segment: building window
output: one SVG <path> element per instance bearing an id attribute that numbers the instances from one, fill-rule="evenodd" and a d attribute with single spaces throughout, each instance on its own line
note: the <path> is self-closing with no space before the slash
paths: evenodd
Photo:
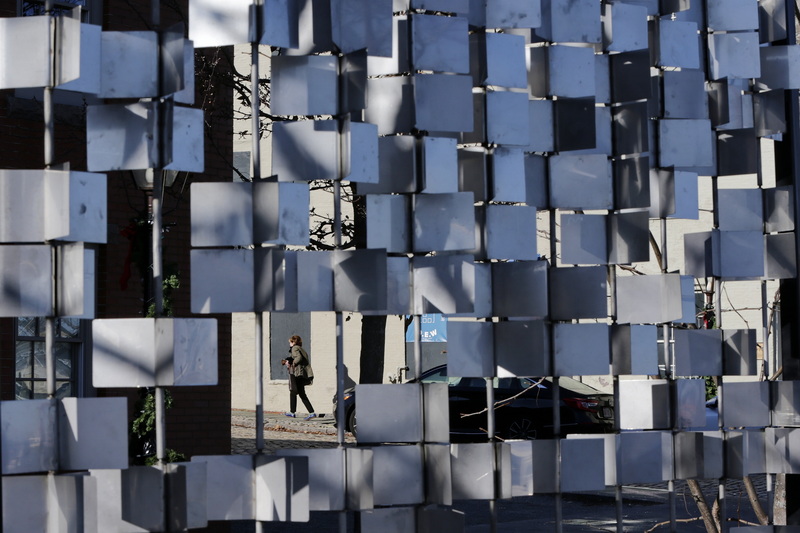
<path id="1" fill-rule="evenodd" d="M 15 392 L 16 399 L 37 399 L 46 398 L 45 337 L 45 318 L 37 317 L 22 317 L 17 319 L 16 335 Z M 83 348 L 82 324 L 80 319 L 70 318 L 58 318 L 55 322 L 54 348 L 56 363 L 56 397 L 78 396 L 79 386 L 78 382 L 79 370 Z"/>

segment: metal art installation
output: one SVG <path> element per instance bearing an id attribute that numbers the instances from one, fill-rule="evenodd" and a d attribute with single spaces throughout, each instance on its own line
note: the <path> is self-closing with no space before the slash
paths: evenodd
<path id="1" fill-rule="evenodd" d="M 193 104 L 193 49 L 251 43 L 255 87 L 258 81 L 259 45 L 271 48 L 271 112 L 288 119 L 272 123 L 270 176 L 255 157 L 251 183 L 194 183 L 191 210 L 191 306 L 193 313 L 336 312 L 338 396 L 344 391 L 341 312 L 451 316 L 448 376 L 485 379 L 489 403 L 494 379 L 521 376 L 611 376 L 617 401 L 613 431 L 605 435 L 565 435 L 557 422 L 551 439 L 501 442 L 494 433 L 495 410 L 489 405 L 485 442 L 449 443 L 446 383 L 358 386 L 358 447 L 345 446 L 341 423 L 336 450 L 290 450 L 264 455 L 262 418 L 255 455 L 195 457 L 187 463 L 141 467 L 127 466 L 124 405 L 118 399 L 55 399 L 0 403 L 3 531 L 48 531 L 184 531 L 222 520 L 308 521 L 311 511 L 359 512 L 364 531 L 461 531 L 465 517 L 451 508 L 454 499 L 489 500 L 544 493 L 565 493 L 683 479 L 721 479 L 746 475 L 800 473 L 800 392 L 795 381 L 756 381 L 774 358 L 765 322 L 758 355 L 755 329 L 697 328 L 693 282 L 797 279 L 793 185 L 764 186 L 760 142 L 795 136 L 784 98 L 800 89 L 800 50 L 794 41 L 794 12 L 779 2 L 700 0 L 689 2 L 557 0 L 189 0 L 189 41 L 178 28 L 154 32 L 105 32 L 70 18 L 33 17 L 0 19 L 0 88 L 69 89 L 106 99 L 87 111 L 87 173 L 45 168 L 0 172 L 0 316 L 94 317 L 92 253 L 83 243 L 105 244 L 106 170 L 203 171 L 203 115 Z M 161 317 L 96 319 L 92 330 L 95 387 L 215 385 L 217 378 L 215 320 Z M 349 181 L 366 200 L 366 249 L 342 250 L 340 217 L 332 251 L 308 251 L 309 181 L 331 183 L 340 215 L 340 185 Z M 697 218 L 700 176 L 714 183 L 714 227 L 685 234 L 682 263 L 666 256 L 666 221 Z M 699 375 L 718 378 L 720 415 L 717 427 L 702 432 L 705 386 Z M 652 260 L 651 240 L 663 250 L 659 272 L 632 274 L 626 266 Z M 754 174 L 756 187 L 725 186 L 725 179 Z M 263 371 L 263 352 L 257 352 L 256 375 Z M 413 373 L 422 370 L 417 349 Z M 661 242 L 650 231 L 661 225 Z"/>

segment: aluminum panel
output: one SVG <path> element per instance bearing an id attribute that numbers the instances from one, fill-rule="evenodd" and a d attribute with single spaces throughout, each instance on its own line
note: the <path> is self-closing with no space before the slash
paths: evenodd
<path id="1" fill-rule="evenodd" d="M 763 0 L 759 2 L 759 23 L 760 41 L 763 43 L 771 43 L 785 39 L 787 38 L 786 19 L 786 7 L 785 0 Z"/>
<path id="2" fill-rule="evenodd" d="M 635 429 L 669 429 L 671 416 L 669 384 L 667 380 L 658 379 L 654 380 L 626 380 L 619 380 L 619 403 L 617 407 L 617 415 L 619 419 L 620 429 L 626 430 Z"/>
<path id="3" fill-rule="evenodd" d="M 780 91 L 768 91 L 747 95 L 752 101 L 752 111 L 755 133 L 756 136 L 761 137 L 776 136 L 787 131 L 786 100 L 780 96 L 784 93 Z"/>
<path id="4" fill-rule="evenodd" d="M 254 244 L 253 227 L 253 191 L 254 185 L 243 182 L 197 182 L 191 184 L 191 207 L 191 244 L 196 247 L 225 246 L 247 246 Z M 258 184 L 255 186 L 263 186 L 268 184 Z"/>
<path id="5" fill-rule="evenodd" d="M 94 318 L 95 310 L 95 260 L 96 250 L 84 247 L 84 243 L 80 242 L 63 244 L 56 247 L 56 265 L 57 279 L 55 284 L 57 308 L 55 313 L 59 316 L 65 316 L 88 319 Z"/>
<path id="6" fill-rule="evenodd" d="M 44 174 L 44 197 L 45 239 L 50 240 L 79 241 L 97 243 L 107 243 L 107 187 L 105 175 L 82 172 L 48 171 Z M 29 208 L 31 204 L 25 204 Z"/>
<path id="7" fill-rule="evenodd" d="M 650 159 L 646 156 L 617 160 L 612 162 L 614 181 L 615 208 L 619 209 L 640 208 L 649 208 L 651 203 L 650 174 Z"/>
<path id="8" fill-rule="evenodd" d="M 488 257 L 492 259 L 536 260 L 538 256 L 536 246 L 536 208 L 526 206 L 486 205 L 486 248 Z"/>
<path id="9" fill-rule="evenodd" d="M 99 98 L 145 98 L 158 96 L 159 65 L 158 36 L 157 32 L 141 31 L 124 32 L 104 31 L 101 36 L 101 78 Z"/>
<path id="10" fill-rule="evenodd" d="M 664 118 L 705 119 L 709 117 L 708 98 L 698 98 L 698 95 L 703 95 L 705 91 L 705 74 L 702 70 L 688 69 L 683 69 L 679 71 L 664 71 L 661 77 L 663 93 Z"/>
<path id="11" fill-rule="evenodd" d="M 549 158 L 550 202 L 551 206 L 566 209 L 609 209 L 613 208 L 611 169 L 610 163 L 605 155 L 599 154 L 588 154 L 584 155 L 556 155 Z"/>
<path id="12" fill-rule="evenodd" d="M 445 383 L 423 383 L 422 386 L 423 429 L 424 441 L 428 443 L 449 443 L 449 418 L 448 385 Z M 448 479 L 450 472 L 446 472 Z M 444 471 L 439 473 L 444 476 Z"/>
<path id="13" fill-rule="evenodd" d="M 255 519 L 259 521 L 284 522 L 309 522 L 309 467 L 308 460 L 304 457 L 277 457 L 260 454 L 255 456 Z"/>
<path id="14" fill-rule="evenodd" d="M 271 0 L 264 3 L 262 10 L 262 25 L 263 33 L 259 38 L 259 43 L 284 48 L 296 48 L 299 44 L 299 15 L 298 4 L 293 0 Z"/>
<path id="15" fill-rule="evenodd" d="M 345 481 L 346 485 L 345 492 L 347 496 L 346 508 L 353 510 L 361 510 L 373 508 L 373 486 L 374 482 L 373 467 L 373 454 L 372 449 L 356 449 L 350 448 L 346 450 L 345 473 Z"/>
<path id="16" fill-rule="evenodd" d="M 276 455 L 284 457 L 307 457 L 308 465 L 309 511 L 340 511 L 345 509 L 344 492 L 344 449 L 294 449 L 284 448 L 276 451 Z"/>
<path id="17" fill-rule="evenodd" d="M 755 329 L 727 330 L 723 330 L 723 374 L 736 376 L 755 375 L 759 372 L 757 357 L 757 337 Z"/>
<path id="18" fill-rule="evenodd" d="M 450 314 L 450 316 L 471 317 L 485 318 L 493 316 L 492 301 L 492 297 L 491 264 L 473 262 L 472 267 L 474 278 L 474 304 L 472 309 L 468 312 Z"/>
<path id="19" fill-rule="evenodd" d="M 358 438 L 360 443 L 400 443 L 407 442 L 414 443 L 422 441 L 423 437 L 422 412 L 422 389 L 420 384 L 366 385 L 356 385 L 356 408 L 358 415 Z M 406 408 L 399 410 L 392 406 L 404 405 Z"/>
<path id="20" fill-rule="evenodd" d="M 608 274 L 606 266 L 598 266 L 594 267 L 581 267 L 551 268 L 550 273 L 550 281 L 549 290 L 551 302 L 550 312 L 552 320 L 569 320 L 585 318 L 605 318 L 607 314 L 607 278 Z"/>
<path id="21" fill-rule="evenodd" d="M 93 94 L 97 94 L 100 89 L 101 41 L 102 30 L 100 26 L 89 24 L 83 24 L 65 17 L 58 17 L 57 23 L 79 25 L 79 35 L 69 34 L 66 41 L 59 43 L 58 47 L 62 50 L 73 48 L 68 57 L 69 64 L 66 69 L 69 74 L 68 76 L 61 75 L 57 88 L 64 90 Z M 76 79 L 71 77 L 73 73 L 77 75 Z M 64 66 L 62 58 L 62 69 Z"/>
<path id="22" fill-rule="evenodd" d="M 29 17 L 5 18 L 0 19 L 0 51 L 0 62 L 3 66 L 0 75 L 0 89 L 53 86 L 50 56 L 50 17 L 46 16 Z M 27 46 L 17 46 L 23 41 Z"/>
<path id="23" fill-rule="evenodd" d="M 191 318 L 177 319 L 166 319 L 162 318 L 156 320 L 156 328 L 160 322 L 167 320 L 172 322 L 172 336 L 170 340 L 172 347 L 172 353 L 171 364 L 174 376 L 172 385 L 179 386 L 214 385 L 218 383 L 217 354 L 217 319 L 195 319 Z"/>
<path id="24" fill-rule="evenodd" d="M 690 233 L 684 234 L 684 272 L 697 278 L 702 278 L 714 275 L 712 262 L 714 241 L 713 241 L 712 232 L 701 232 L 697 233 Z"/>
<path id="25" fill-rule="evenodd" d="M 557 471 L 556 466 L 558 465 L 557 440 L 534 440 L 532 441 L 526 441 L 532 448 L 533 466 L 532 464 L 533 476 L 533 490 L 534 494 L 555 493 L 557 488 Z"/>
<path id="26" fill-rule="evenodd" d="M 719 189 L 718 194 L 718 206 L 719 228 L 724 231 L 758 231 L 763 230 L 763 203 L 760 189 Z"/>
<path id="27" fill-rule="evenodd" d="M 309 120 L 296 122 L 277 122 L 273 124 L 272 172 L 277 175 L 280 181 L 299 181 L 330 180 L 339 178 L 339 136 L 336 122 L 329 120 Z"/>
<path id="28" fill-rule="evenodd" d="M 359 520 L 362 531 L 366 532 L 401 533 L 413 531 L 419 531 L 417 520 L 417 509 L 413 507 L 386 507 L 382 508 L 370 509 L 361 512 Z"/>
<path id="29" fill-rule="evenodd" d="M 380 177 L 378 156 L 379 150 L 379 139 L 377 133 L 377 125 L 353 122 L 349 124 L 349 149 L 349 171 L 343 178 L 349 181 L 359 183 L 377 183 Z"/>
<path id="30" fill-rule="evenodd" d="M 297 253 L 297 299 L 299 312 L 314 311 L 332 311 L 334 307 L 335 290 L 334 283 L 334 267 L 335 261 L 332 253 L 321 251 L 306 251 Z"/>
<path id="31" fill-rule="evenodd" d="M 760 58 L 760 76 L 751 76 L 758 78 L 757 86 L 762 89 L 793 89 L 800 88 L 800 50 L 790 46 L 770 46 L 759 48 Z"/>
<path id="32" fill-rule="evenodd" d="M 670 479 L 673 465 L 672 435 L 666 432 L 630 432 L 617 435 L 617 451 L 618 457 L 625 457 L 624 461 L 617 462 L 617 482 L 621 484 L 642 483 L 656 483 Z"/>
<path id="33" fill-rule="evenodd" d="M 675 407 L 674 428 L 682 430 L 693 428 L 700 428 L 704 427 L 706 423 L 705 406 L 705 379 L 682 379 L 678 378 L 673 382 L 674 386 Z"/>
<path id="34" fill-rule="evenodd" d="M 697 173 L 682 171 L 674 171 L 674 185 L 675 207 L 674 213 L 671 213 L 667 218 L 676 218 L 698 220 L 699 216 L 699 194 L 698 177 Z"/>
<path id="35" fill-rule="evenodd" d="M 649 217 L 647 211 L 636 211 L 609 215 L 608 232 L 609 252 L 608 263 L 613 264 L 626 264 L 649 261 L 650 257 L 649 234 Z"/>
<path id="36" fill-rule="evenodd" d="M 410 251 L 409 219 L 410 215 L 409 197 L 401 195 L 383 195 L 371 194 L 366 196 L 366 207 L 368 220 L 367 229 L 367 248 L 385 248 L 388 253 L 406 253 Z"/>
<path id="37" fill-rule="evenodd" d="M 593 48 L 572 46 L 554 45 L 546 48 L 548 55 L 548 94 L 533 96 L 556 96 L 570 98 L 595 97 L 595 61 Z"/>
<path id="38" fill-rule="evenodd" d="M 531 142 L 531 130 L 530 117 L 528 113 L 528 96 L 524 93 L 520 93 L 504 91 L 493 91 L 486 94 L 486 141 L 494 144 L 527 147 Z"/>
<path id="39" fill-rule="evenodd" d="M 206 506 L 208 520 L 255 520 L 255 488 L 254 455 L 204 456 L 197 456 L 192 457 L 191 461 L 205 463 L 207 471 L 206 490 L 207 497 Z"/>
<path id="40" fill-rule="evenodd" d="M 796 248 L 796 244 L 791 233 L 783 234 L 765 235 L 766 243 L 766 251 L 765 278 L 770 279 L 783 279 L 792 278 L 797 276 L 797 266 L 795 256 Z"/>
<path id="41" fill-rule="evenodd" d="M 51 247 L 44 245 L 5 245 L 0 247 L 0 284 L 3 288 L 3 292 L 0 298 L 0 317 L 37 316 L 53 316 L 52 283 Z"/>
<path id="42" fill-rule="evenodd" d="M 554 328 L 554 365 L 553 372 L 555 376 L 594 375 L 607 375 L 610 370 L 610 353 L 609 328 L 607 324 L 579 323 L 555 323 Z"/>
<path id="43" fill-rule="evenodd" d="M 191 290 L 192 312 L 201 314 L 254 311 L 254 282 L 253 278 L 254 266 L 252 250 L 236 249 L 234 250 L 194 250 L 190 251 L 191 269 Z M 219 272 L 227 272 L 226 276 L 219 276 Z"/>
<path id="44" fill-rule="evenodd" d="M 171 463 L 166 470 L 169 476 L 171 509 L 170 514 L 173 528 L 184 527 L 189 529 L 207 527 L 208 523 L 205 504 L 207 497 L 206 485 L 207 473 L 206 464 L 198 462 L 194 463 L 185 462 L 181 463 Z"/>
<path id="45" fill-rule="evenodd" d="M 647 8 L 643 6 L 619 3 L 604 5 L 602 19 L 603 39 L 604 49 L 610 52 L 625 52 L 648 48 L 648 35 Z"/>
<path id="46" fill-rule="evenodd" d="M 718 241 L 718 252 L 714 257 L 714 274 L 722 278 L 731 279 L 745 279 L 760 278 L 764 276 L 765 254 L 763 233 L 759 231 L 715 231 L 713 235 Z"/>
<path id="47" fill-rule="evenodd" d="M 157 132 L 157 114 L 153 102 L 144 102 L 125 105 L 92 105 L 87 107 L 87 163 L 89 171 L 126 170 L 153 168 L 158 166 L 157 145 L 154 141 L 160 137 Z"/>
<path id="48" fill-rule="evenodd" d="M 735 31 L 758 30 L 759 26 L 759 2 L 756 0 L 735 0 L 731 1 L 715 0 L 710 0 L 707 4 L 708 27 L 713 30 L 718 31 Z"/>
<path id="49" fill-rule="evenodd" d="M 457 140 L 443 137 L 433 137 L 425 136 L 422 140 L 423 187 L 421 193 L 453 193 L 458 191 L 458 159 Z"/>
<path id="50" fill-rule="evenodd" d="M 415 111 L 415 125 L 417 129 L 444 132 L 450 132 L 471 131 L 473 126 L 472 91 L 472 77 L 459 75 L 430 74 L 413 76 Z M 371 94 L 370 99 L 372 105 L 376 105 Z"/>
<path id="51" fill-rule="evenodd" d="M 490 500 L 495 498 L 495 478 L 493 466 L 494 462 L 493 457 L 495 452 L 493 443 L 459 443 L 451 445 L 451 463 L 453 487 L 453 500 L 467 499 L 472 500 Z"/>
<path id="52" fill-rule="evenodd" d="M 252 185 L 253 243 L 307 246 L 310 240 L 310 229 L 309 216 L 307 208 L 310 204 L 310 194 L 309 185 L 305 183 L 288 183 L 255 181 Z M 249 207 L 244 206 L 240 218 L 245 218 Z"/>
<path id="53" fill-rule="evenodd" d="M 364 112 L 366 122 L 377 124 L 379 135 L 388 135 L 398 133 L 410 133 L 416 125 L 415 116 L 414 80 L 409 76 L 395 77 L 369 78 L 367 85 L 367 91 L 369 95 L 370 104 Z"/>
<path id="54" fill-rule="evenodd" d="M 189 29 L 189 38 L 195 42 L 195 46 L 199 48 L 226 46 L 245 43 L 249 42 L 249 21 L 248 12 L 252 2 L 248 0 L 232 0 L 223 4 L 212 0 L 192 0 L 189 4 L 189 18 L 192 22 Z M 278 43 L 269 43 L 278 46 Z"/>
<path id="55" fill-rule="evenodd" d="M 607 217 L 603 215 L 561 214 L 561 258 L 562 264 L 584 265 L 599 264 L 606 264 L 608 260 L 608 246 L 606 233 Z"/>
<path id="56" fill-rule="evenodd" d="M 763 60 L 759 61 L 759 38 L 756 32 L 737 33 L 715 33 L 710 36 L 708 45 L 709 77 L 714 80 L 722 78 L 762 78 Z"/>
<path id="57" fill-rule="evenodd" d="M 423 194 L 414 196 L 413 225 L 413 252 L 434 251 L 447 251 L 470 250 L 476 246 L 474 233 L 475 221 L 475 212 L 472 193 L 466 192 L 443 194 Z"/>
<path id="58" fill-rule="evenodd" d="M 611 104 L 611 81 L 610 58 L 608 54 L 595 54 L 595 99 L 598 104 Z"/>
<path id="59" fill-rule="evenodd" d="M 557 42 L 600 43 L 602 40 L 600 18 L 600 5 L 590 0 L 578 0 L 565 5 L 559 5 L 557 9 L 553 9 L 550 2 L 541 2 L 542 25 L 535 30 L 535 34 L 547 40 Z"/>
<path id="60" fill-rule="evenodd" d="M 658 355 L 659 350 L 657 340 L 658 333 L 657 326 L 641 325 L 612 325 L 611 332 L 612 375 L 658 375 Z"/>
<path id="61" fill-rule="evenodd" d="M 49 476 L 45 475 L 35 476 L 2 476 L 2 523 L 3 531 L 18 533 L 34 531 L 48 531 L 48 516 L 49 496 L 48 492 Z"/>
<path id="62" fill-rule="evenodd" d="M 299 21 L 298 46 L 281 51 L 290 55 L 308 55 L 326 52 L 331 52 L 337 49 L 333 39 L 333 29 L 331 23 L 333 19 L 331 2 L 318 2 L 311 0 L 295 0 L 299 10 Z"/>
<path id="63" fill-rule="evenodd" d="M 549 207 L 548 196 L 546 189 L 547 178 L 546 161 L 545 157 L 533 154 L 525 154 L 525 172 L 526 198 L 525 203 L 530 206 L 545 209 Z"/>
<path id="64" fill-rule="evenodd" d="M 637 102 L 613 107 L 611 111 L 613 132 L 615 141 L 614 146 L 614 155 L 633 154 L 643 153 L 650 151 L 649 140 L 649 115 L 646 102 Z"/>
<path id="65" fill-rule="evenodd" d="M 634 101 L 651 97 L 650 50 L 643 50 L 609 55 L 609 64 L 611 76 L 611 97 L 613 102 L 618 103 Z"/>
<path id="66" fill-rule="evenodd" d="M 770 382 L 746 381 L 732 381 L 725 379 L 720 393 L 719 410 L 721 426 L 725 428 L 761 428 L 770 425 Z M 773 415 L 772 425 L 783 425 L 775 420 Z"/>
<path id="67" fill-rule="evenodd" d="M 725 443 L 726 459 L 725 472 L 728 477 L 735 478 L 742 478 L 750 474 L 766 472 L 765 432 L 760 430 L 754 431 L 727 431 Z"/>
<path id="68" fill-rule="evenodd" d="M 128 467 L 128 445 L 127 402 L 126 398 L 63 398 L 58 408 L 59 426 L 59 467 L 63 470 L 115 469 L 124 469 Z"/>
<path id="69" fill-rule="evenodd" d="M 451 314 L 456 313 L 470 313 L 474 310 L 475 287 L 475 269 L 473 263 L 472 256 L 458 255 L 441 255 L 428 257 L 415 257 L 413 263 L 414 305 L 414 314 L 439 313 Z"/>
<path id="70" fill-rule="evenodd" d="M 542 318 L 548 316 L 548 263 L 544 261 L 528 261 L 526 262 L 500 262 L 491 264 L 492 274 L 492 300 L 494 308 L 493 316 L 508 317 L 523 317 Z"/>
<path id="71" fill-rule="evenodd" d="M 2 475 L 10 475 L 53 471 L 58 470 L 57 456 L 58 436 L 56 432 L 56 419 L 58 411 L 57 400 L 35 399 L 24 401 L 0 401 L 0 441 L 2 460 Z"/>
<path id="72" fill-rule="evenodd" d="M 0 242 L 5 243 L 35 242 L 42 243 L 46 240 L 45 231 L 45 199 L 48 189 L 44 170 L 0 170 L 0 210 L 3 214 L 2 224 L 0 228 Z"/>
<path id="73" fill-rule="evenodd" d="M 713 148 L 713 134 L 711 130 L 710 120 L 686 119 L 666 119 L 658 121 L 659 141 L 659 166 L 666 167 L 702 167 L 714 165 Z"/>
<path id="74" fill-rule="evenodd" d="M 561 439 L 560 487 L 562 492 L 575 492 L 599 490 L 605 490 L 604 453 L 604 441 L 600 438 L 594 439 Z"/>
<path id="75" fill-rule="evenodd" d="M 462 74 L 470 73 L 469 51 L 469 39 L 467 19 L 463 17 L 446 17 L 431 15 L 412 15 L 411 22 L 412 61 L 415 70 L 424 70 Z"/>
<path id="76" fill-rule="evenodd" d="M 334 310 L 341 311 L 376 311 L 385 310 L 387 301 L 386 250 L 334 250 L 332 258 L 333 272 L 334 304 Z"/>
<path id="77" fill-rule="evenodd" d="M 553 106 L 553 101 L 549 100 L 529 100 L 530 143 L 525 150 L 532 152 L 549 152 L 554 151 L 555 132 Z"/>
<path id="78" fill-rule="evenodd" d="M 776 473 L 780 473 L 795 474 L 800 472 L 800 454 L 797 453 L 800 448 L 800 432 L 796 429 L 774 428 L 766 428 L 765 433 L 766 465 L 766 472 L 771 474 Z"/>
<path id="79" fill-rule="evenodd" d="M 484 37 L 486 50 L 485 54 L 485 73 L 480 73 L 476 79 L 476 86 L 485 85 L 523 89 L 527 88 L 525 40 L 522 36 L 502 33 L 486 33 Z"/>
<path id="80" fill-rule="evenodd" d="M 491 191 L 490 201 L 519 203 L 525 200 L 525 182 L 524 155 L 521 150 L 498 147 L 493 151 L 490 161 L 493 179 L 490 183 Z"/>
<path id="81" fill-rule="evenodd" d="M 380 48 L 391 34 L 392 0 L 380 0 L 376 1 L 362 0 L 337 0 L 331 3 L 331 14 L 332 38 L 338 49 L 345 53 L 367 48 L 373 53 L 380 55 L 387 55 L 386 50 Z"/>
<path id="82" fill-rule="evenodd" d="M 374 505 L 418 505 L 425 502 L 424 489 L 423 454 L 421 445 L 412 445 L 410 446 L 376 446 L 372 448 L 373 453 L 374 481 Z"/>
<path id="83" fill-rule="evenodd" d="M 781 426 L 800 426 L 800 410 L 797 402 L 800 397 L 800 389 L 795 381 L 781 381 L 779 382 L 770 382 L 772 418 L 772 425 Z M 760 382 L 759 385 L 763 385 L 766 382 Z M 761 422 L 766 421 L 762 417 Z"/>
<path id="84" fill-rule="evenodd" d="M 93 321 L 92 337 L 93 385 L 98 388 L 113 387 L 144 387 L 156 385 L 156 344 L 155 319 L 147 318 L 132 318 L 128 319 L 100 319 Z"/>
<path id="85" fill-rule="evenodd" d="M 617 322 L 623 324 L 629 323 L 634 324 L 662 323 L 678 319 L 682 316 L 681 293 L 681 276 L 676 274 L 664 274 L 660 275 L 634 276 L 618 276 L 617 281 L 616 293 L 617 301 Z M 702 375 L 717 375 L 715 374 L 698 374 Z"/>
<path id="86" fill-rule="evenodd" d="M 748 174 L 753 174 L 759 171 L 760 149 L 758 137 L 753 129 L 731 130 L 718 131 L 716 140 L 718 176 L 724 176 Z"/>
<path id="87" fill-rule="evenodd" d="M 723 477 L 723 441 L 720 434 L 695 432 L 680 432 L 675 434 L 675 479 L 710 479 Z"/>
<path id="88" fill-rule="evenodd" d="M 677 67 L 691 69 L 697 69 L 701 68 L 700 55 L 700 41 L 697 24 L 693 22 L 674 21 L 667 18 L 658 19 L 657 53 L 657 65 L 667 67 Z"/>
<path id="89" fill-rule="evenodd" d="M 408 28 L 408 19 L 405 15 L 391 17 L 392 23 L 392 32 L 391 37 L 386 39 L 383 52 L 380 57 L 370 52 L 367 58 L 368 72 L 370 76 L 374 76 L 384 74 L 395 74 L 411 71 L 409 46 L 408 39 L 410 32 Z M 400 10 L 395 9 L 396 12 Z"/>
<path id="90" fill-rule="evenodd" d="M 494 350 L 496 368 L 495 372 L 498 377 L 529 376 L 550 375 L 550 339 L 548 327 L 543 320 L 531 320 L 519 321 L 515 320 L 498 322 L 494 324 Z"/>
<path id="91" fill-rule="evenodd" d="M 673 329 L 674 341 L 674 355 L 675 373 L 679 376 L 722 376 L 722 330 L 699 330 Z"/>
<path id="92" fill-rule="evenodd" d="M 503 28 L 507 29 L 518 28 L 536 28 L 540 26 L 541 22 L 541 2 L 535 0 L 530 2 L 526 1 L 512 0 L 486 0 L 486 19 L 485 26 L 488 28 Z"/>
<path id="93" fill-rule="evenodd" d="M 464 377 L 493 377 L 495 373 L 494 350 L 494 335 L 493 322 L 464 322 L 450 320 L 448 324 L 448 341 L 447 362 L 449 375 Z"/>
<path id="94" fill-rule="evenodd" d="M 418 179 L 416 167 L 417 162 L 416 143 L 412 136 L 384 136 L 378 138 L 378 183 L 357 183 L 357 189 L 360 194 L 411 193 L 417 192 L 417 183 Z"/>
<path id="95" fill-rule="evenodd" d="M 409 8 L 433 11 L 441 11 L 455 13 L 465 13 L 469 8 L 468 0 L 410 0 Z"/>
<path id="96" fill-rule="evenodd" d="M 333 56 L 276 56 L 271 59 L 272 87 L 270 105 L 271 112 L 278 115 L 336 115 L 339 111 L 338 76 L 339 60 Z"/>

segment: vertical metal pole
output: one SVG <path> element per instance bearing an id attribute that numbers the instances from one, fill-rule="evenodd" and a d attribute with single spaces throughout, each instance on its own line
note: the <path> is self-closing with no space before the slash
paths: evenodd
<path id="1" fill-rule="evenodd" d="M 562 504 L 561 485 L 560 481 L 561 475 L 560 460 L 561 460 L 560 431 L 560 410 L 559 406 L 560 400 L 558 377 L 553 376 L 553 389 L 552 393 L 553 403 L 552 409 L 553 421 L 553 437 L 556 443 L 555 462 L 555 488 L 554 511 L 555 518 L 554 523 L 554 529 L 557 533 L 561 533 L 563 527 L 562 522 Z M 549 209 L 550 238 L 549 242 L 551 267 L 556 267 L 557 247 L 556 230 L 557 222 L 555 209 Z M 549 356 L 551 369 L 555 369 L 554 351 L 553 348 L 553 324 L 550 325 L 550 345 L 551 347 Z"/>
<path id="2" fill-rule="evenodd" d="M 333 197 L 334 209 L 333 225 L 334 233 L 334 249 L 341 249 L 342 243 L 341 186 L 341 182 L 346 176 L 349 163 L 349 145 L 350 115 L 346 112 L 342 116 L 343 110 L 347 109 L 348 89 L 343 70 L 343 57 L 340 53 L 338 57 L 337 75 L 339 91 L 338 114 L 337 113 L 339 167 L 337 179 L 333 182 L 334 199 Z M 344 416 L 344 392 L 346 368 L 344 362 L 343 335 L 343 317 L 341 311 L 336 311 L 336 357 L 337 379 L 337 417 L 340 422 L 337 429 L 337 435 L 341 435 L 339 442 L 340 447 L 344 445 L 344 427 L 346 423 Z M 339 513 L 339 533 L 347 533 L 347 515 L 345 510 Z M 347 464 L 345 455 L 345 466 L 344 479 L 347 480 Z"/>
<path id="3" fill-rule="evenodd" d="M 48 399 L 54 399 L 56 394 L 56 366 L 54 349 L 55 327 L 55 317 L 56 307 L 55 302 L 57 277 L 55 268 L 56 264 L 55 257 L 56 251 L 55 247 L 51 245 L 51 264 L 52 268 L 51 291 L 53 306 L 51 316 L 45 317 L 45 356 L 46 390 Z M 53 86 L 44 87 L 43 100 L 44 135 L 44 166 L 47 170 L 55 161 L 55 153 L 54 149 L 55 137 L 53 96 Z M 50 44 L 49 51 L 51 76 L 55 76 L 55 20 L 52 15 L 53 5 L 53 0 L 45 0 L 45 11 L 50 17 Z"/>
<path id="4" fill-rule="evenodd" d="M 670 528 L 671 533 L 677 531 L 677 520 L 675 486 L 673 478 L 675 472 L 667 482 Z M 665 367 L 667 378 L 670 380 L 674 379 L 672 371 L 673 364 L 672 351 L 670 348 L 670 327 L 665 323 L 662 327 L 662 335 L 664 342 Z M 663 216 L 660 220 L 660 246 L 662 258 L 662 274 L 669 272 L 667 222 Z M 670 425 L 672 429 L 672 437 L 674 441 L 674 426 L 675 400 L 671 399 L 670 411 L 672 414 L 670 421 Z"/>
<path id="5" fill-rule="evenodd" d="M 491 466 L 493 474 L 493 481 L 494 487 L 492 499 L 489 500 L 490 524 L 490 533 L 497 533 L 498 519 L 498 514 L 497 503 L 500 474 L 498 471 L 497 448 L 495 441 L 495 431 L 496 433 L 494 408 L 495 400 L 495 396 L 493 384 L 494 378 L 490 377 L 485 378 L 486 386 L 487 418 L 487 434 L 489 443 L 492 447 L 491 462 Z"/>

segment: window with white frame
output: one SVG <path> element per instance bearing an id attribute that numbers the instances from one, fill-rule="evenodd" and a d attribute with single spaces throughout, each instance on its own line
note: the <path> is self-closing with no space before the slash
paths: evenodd
<path id="1" fill-rule="evenodd" d="M 15 370 L 15 399 L 35 399 L 46 398 L 45 331 L 45 317 L 21 317 L 16 319 L 15 342 L 16 347 Z M 57 318 L 55 322 L 54 343 L 56 390 L 57 397 L 79 396 L 79 368 L 81 363 L 84 344 L 82 321 L 76 318 Z"/>

